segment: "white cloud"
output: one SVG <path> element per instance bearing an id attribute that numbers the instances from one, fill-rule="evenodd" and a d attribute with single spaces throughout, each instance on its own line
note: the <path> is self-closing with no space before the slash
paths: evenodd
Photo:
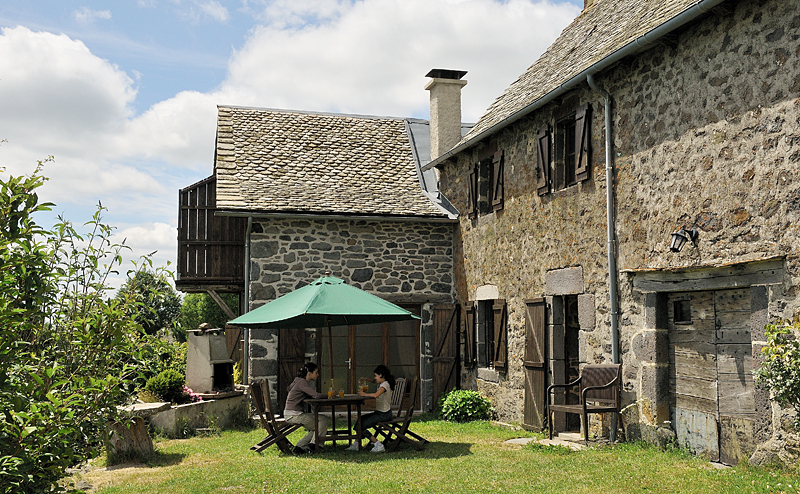
<path id="1" fill-rule="evenodd" d="M 68 217 L 77 223 L 87 220 L 98 200 L 110 209 L 106 215 L 110 223 L 127 225 L 119 235 L 127 236 L 136 256 L 158 249 L 157 261 L 176 259 L 177 190 L 212 174 L 217 105 L 225 104 L 428 118 L 428 98 L 425 75 L 432 67 L 469 70 L 462 98 L 464 121 L 475 121 L 499 94 L 536 59 L 578 12 L 576 5 L 520 0 L 270 0 L 248 0 L 243 7 L 261 20 L 229 60 L 227 77 L 219 87 L 211 92 L 183 91 L 137 115 L 133 109 L 138 87 L 155 76 L 130 70 L 135 80 L 118 66 L 93 54 L 82 42 L 65 36 L 18 27 L 2 29 L 0 42 L 0 138 L 10 141 L 0 146 L 0 166 L 15 174 L 31 172 L 37 160 L 53 154 L 56 162 L 46 165 L 45 174 L 51 178 L 41 196 L 61 208 L 71 205 L 87 215 Z M 173 3 L 220 23 L 227 20 L 228 12 L 219 2 L 193 0 Z"/>
<path id="2" fill-rule="evenodd" d="M 109 281 L 114 288 L 121 286 L 126 281 L 126 274 L 128 270 L 134 269 L 133 261 L 138 261 L 139 256 L 150 255 L 154 267 L 165 266 L 174 273 L 175 261 L 175 246 L 177 234 L 175 227 L 165 223 L 153 222 L 149 222 L 120 229 L 113 234 L 110 239 L 112 243 L 123 244 L 129 247 L 130 251 L 121 252 L 126 260 L 119 269 L 119 275 L 112 277 Z"/>
<path id="3" fill-rule="evenodd" d="M 111 11 L 107 10 L 102 11 L 89 9 L 89 8 L 84 6 L 73 12 L 73 16 L 78 23 L 85 24 L 91 24 L 97 19 L 111 20 L 112 16 Z"/>
<path id="4" fill-rule="evenodd" d="M 502 3 L 490 0 L 438 1 L 422 0 L 341 2 L 309 0 L 295 3 L 281 0 L 287 18 L 321 18 L 330 21 L 300 27 L 279 20 L 276 3 L 269 3 L 262 12 L 267 22 L 253 30 L 245 45 L 235 53 L 230 63 L 230 74 L 223 86 L 223 93 L 235 96 L 240 104 L 406 116 L 412 113 L 427 115 L 427 95 L 423 90 L 426 72 L 432 68 L 451 68 L 469 71 L 462 99 L 464 119 L 475 121 L 495 98 L 536 59 L 578 12 L 574 5 L 512 0 Z"/>
<path id="5" fill-rule="evenodd" d="M 203 14 L 219 22 L 226 22 L 229 18 L 229 11 L 217 1 L 213 0 L 208 0 L 210 1 L 196 2 L 197 6 Z"/>
<path id="6" fill-rule="evenodd" d="M 42 32 L 34 32 L 24 27 L 3 28 L 0 41 L 0 105 L 6 118 L 0 119 L 0 133 L 12 143 L 30 147 L 50 147 L 50 155 L 69 149 L 76 151 L 84 150 L 90 141 L 95 152 L 99 141 L 110 133 L 118 132 L 132 115 L 130 105 L 137 94 L 131 79 L 116 66 L 93 55 L 82 42 L 73 40 L 66 36 Z"/>
<path id="7" fill-rule="evenodd" d="M 215 0 L 192 0 L 188 2 L 179 1 L 173 1 L 176 6 L 179 15 L 193 23 L 199 23 L 205 20 L 209 20 L 223 23 L 228 21 L 230 17 L 228 9 Z"/>

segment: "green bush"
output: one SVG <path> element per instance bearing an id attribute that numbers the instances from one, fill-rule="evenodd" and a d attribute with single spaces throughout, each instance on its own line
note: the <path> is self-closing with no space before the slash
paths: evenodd
<path id="1" fill-rule="evenodd" d="M 797 339 L 797 335 L 800 334 L 800 316 L 795 316 L 793 321 L 781 321 L 765 326 L 767 345 L 761 349 L 764 358 L 760 367 L 755 372 L 756 382 L 762 387 L 771 391 L 775 401 L 783 407 L 792 407 L 796 413 L 794 425 L 796 429 L 800 431 L 800 343 Z"/>
<path id="2" fill-rule="evenodd" d="M 148 380 L 144 389 L 153 394 L 162 398 L 165 402 L 178 403 L 183 403 L 188 401 L 188 396 L 184 391 L 185 376 L 179 372 L 173 369 L 166 369 Z"/>
<path id="3" fill-rule="evenodd" d="M 138 354 L 143 331 L 132 315 L 143 303 L 131 297 L 111 297 L 110 277 L 118 273 L 126 246 L 112 242 L 113 227 L 102 223 L 103 208 L 99 205 L 92 219 L 78 229 L 62 217 L 49 231 L 37 225 L 34 218 L 51 210 L 52 204 L 40 203 L 36 190 L 45 183 L 40 164 L 32 176 L 17 177 L 0 174 L 0 494 L 60 492 L 65 489 L 60 483 L 68 469 L 100 454 L 106 422 L 120 419 L 117 406 L 129 402 L 132 382 L 139 377 L 138 363 L 147 360 Z M 152 261 L 144 257 L 128 275 L 133 276 L 141 269 L 152 269 Z"/>
<path id="4" fill-rule="evenodd" d="M 440 408 L 440 414 L 443 419 L 450 421 L 461 422 L 465 422 L 477 420 L 487 420 L 491 419 L 494 411 L 489 400 L 481 395 L 476 391 L 468 390 L 453 390 L 442 400 Z"/>

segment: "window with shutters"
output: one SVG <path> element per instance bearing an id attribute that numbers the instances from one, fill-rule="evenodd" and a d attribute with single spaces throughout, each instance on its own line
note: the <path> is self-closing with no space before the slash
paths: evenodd
<path id="1" fill-rule="evenodd" d="M 476 333 L 476 362 L 479 367 L 491 367 L 503 372 L 506 370 L 507 352 L 507 307 L 504 299 L 482 300 L 472 303 L 472 311 L 468 306 L 466 319 L 468 324 L 473 320 L 475 326 L 472 330 Z"/>
<path id="2" fill-rule="evenodd" d="M 468 183 L 468 217 L 473 218 L 503 209 L 504 203 L 504 151 L 497 151 L 491 156 L 483 159 L 475 163 L 470 171 Z"/>
<path id="3" fill-rule="evenodd" d="M 536 168 L 537 192 L 542 195 L 570 187 L 589 178 L 589 159 L 591 154 L 590 143 L 591 108 L 588 103 L 572 111 L 561 113 L 552 126 L 548 124 L 539 129 L 536 138 L 537 155 L 536 160 Z"/>

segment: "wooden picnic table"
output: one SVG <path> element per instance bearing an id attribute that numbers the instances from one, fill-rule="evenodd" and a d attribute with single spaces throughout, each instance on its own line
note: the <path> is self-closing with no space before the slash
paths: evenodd
<path id="1" fill-rule="evenodd" d="M 357 440 L 361 450 L 362 435 L 360 430 L 353 432 L 353 413 L 355 410 L 356 416 L 356 420 L 360 419 L 362 406 L 366 398 L 357 394 L 345 394 L 343 397 L 335 396 L 331 398 L 313 399 L 307 399 L 303 401 L 308 404 L 313 408 L 314 418 L 315 442 L 315 450 L 319 451 L 321 443 L 327 442 L 348 441 Z M 318 423 L 320 410 L 326 407 L 330 407 L 332 412 L 331 423 L 331 431 L 326 431 L 323 436 L 318 433 Z M 347 412 L 347 429 L 336 430 L 336 407 L 346 408 Z"/>

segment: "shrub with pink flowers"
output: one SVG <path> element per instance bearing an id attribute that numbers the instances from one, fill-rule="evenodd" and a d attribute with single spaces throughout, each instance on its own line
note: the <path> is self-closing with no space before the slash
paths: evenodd
<path id="1" fill-rule="evenodd" d="M 194 403 L 197 402 L 202 401 L 202 396 L 186 386 L 184 386 L 183 389 L 183 393 L 188 396 L 189 400 L 190 403 Z"/>

